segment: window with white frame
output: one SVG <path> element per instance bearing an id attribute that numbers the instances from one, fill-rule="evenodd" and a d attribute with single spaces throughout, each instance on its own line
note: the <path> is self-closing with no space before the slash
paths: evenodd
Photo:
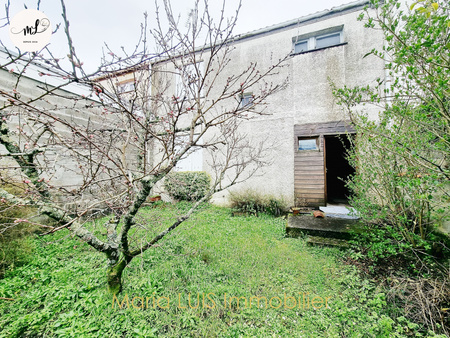
<path id="1" fill-rule="evenodd" d="M 135 84 L 134 80 L 128 80 L 130 81 L 121 82 L 117 83 L 117 90 L 119 94 L 122 94 L 134 91 L 135 89 Z"/>
<path id="2" fill-rule="evenodd" d="M 303 41 L 296 42 L 294 45 L 294 53 L 300 53 L 308 50 L 308 40 L 301 40 Z"/>
<path id="3" fill-rule="evenodd" d="M 343 36 L 343 25 L 341 26 L 334 27 L 311 33 L 301 35 L 297 36 L 292 39 L 293 43 L 293 53 L 296 54 L 308 51 L 316 50 L 342 44 L 344 43 Z"/>
<path id="4" fill-rule="evenodd" d="M 245 93 L 241 95 L 240 108 L 246 108 L 250 107 L 253 103 L 253 93 Z"/>

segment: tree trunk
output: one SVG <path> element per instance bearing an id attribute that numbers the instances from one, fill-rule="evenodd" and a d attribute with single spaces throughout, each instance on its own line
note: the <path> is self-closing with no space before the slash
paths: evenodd
<path id="1" fill-rule="evenodd" d="M 117 264 L 108 266 L 107 275 L 108 291 L 113 294 L 117 294 L 121 292 L 122 288 L 122 274 L 127 264 L 125 260 L 121 259 Z"/>

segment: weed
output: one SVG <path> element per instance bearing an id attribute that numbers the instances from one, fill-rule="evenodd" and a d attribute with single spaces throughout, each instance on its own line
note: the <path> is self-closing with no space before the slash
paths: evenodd
<path id="1" fill-rule="evenodd" d="M 422 327 L 408 320 L 400 322 L 392 317 L 391 313 L 402 310 L 388 304 L 385 294 L 374 283 L 359 276 L 355 268 L 339 264 L 340 251 L 332 248 L 311 248 L 301 239 L 284 238 L 285 220 L 262 214 L 258 217 L 231 217 L 228 209 L 211 206 L 206 206 L 178 229 L 176 235 L 168 238 L 158 247 L 146 252 L 138 259 L 131 262 L 127 270 L 123 292 L 117 296 L 117 302 L 105 289 L 103 258 L 87 245 L 66 237 L 62 232 L 46 237 L 33 239 L 37 250 L 29 263 L 8 272 L 0 284 L 0 297 L 11 298 L 15 301 L 0 301 L 0 337 L 44 336 L 49 337 L 191 337 L 195 336 L 218 337 L 253 336 L 258 337 L 278 336 L 329 337 L 347 336 L 362 337 L 401 337 L 420 333 Z M 178 209 L 189 206 L 165 204 L 165 208 L 144 208 L 141 217 L 169 218 L 178 214 Z"/>

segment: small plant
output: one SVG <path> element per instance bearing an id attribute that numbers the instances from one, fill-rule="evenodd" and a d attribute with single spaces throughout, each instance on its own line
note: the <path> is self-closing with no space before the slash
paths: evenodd
<path id="1" fill-rule="evenodd" d="M 282 198 L 277 198 L 273 196 L 269 195 L 264 195 L 257 192 L 253 190 L 246 190 L 241 192 L 234 192 L 230 193 L 230 197 L 231 207 L 237 211 L 256 215 L 260 213 L 266 213 L 275 216 L 280 216 L 285 213 L 287 208 L 286 203 Z"/>
<path id="2" fill-rule="evenodd" d="M 189 201 L 198 200 L 204 197 L 210 188 L 211 180 L 210 176 L 206 172 L 200 171 L 193 171 L 187 172 L 175 172 L 171 173 L 166 177 L 165 182 L 165 188 L 171 197 L 177 200 L 182 200 Z"/>

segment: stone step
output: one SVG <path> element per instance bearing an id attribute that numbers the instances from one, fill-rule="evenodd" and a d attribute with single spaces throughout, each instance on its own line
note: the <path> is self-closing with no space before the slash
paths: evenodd
<path id="1" fill-rule="evenodd" d="M 327 238 L 316 236 L 308 236 L 307 240 L 306 241 L 308 245 L 329 246 L 347 248 L 350 246 L 348 242 L 346 240 L 333 238 Z"/>
<path id="2" fill-rule="evenodd" d="M 289 237 L 298 237 L 304 235 L 316 236 L 328 238 L 347 239 L 351 239 L 353 231 L 358 231 L 359 220 L 357 219 L 342 218 L 332 217 L 318 218 L 308 215 L 289 215 L 288 218 L 286 228 L 286 235 Z"/>

